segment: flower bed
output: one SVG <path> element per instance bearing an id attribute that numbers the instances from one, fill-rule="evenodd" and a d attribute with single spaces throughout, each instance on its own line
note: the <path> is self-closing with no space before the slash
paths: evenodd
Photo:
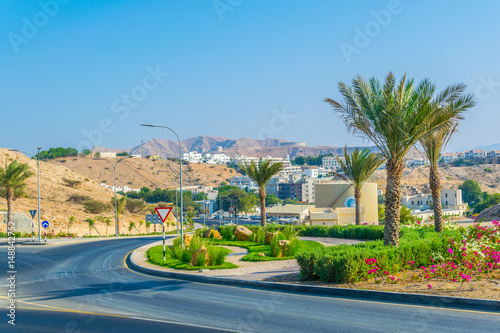
<path id="1" fill-rule="evenodd" d="M 447 224 L 445 230 L 441 233 L 436 233 L 432 226 L 422 227 L 402 227 L 403 231 L 398 248 L 384 246 L 382 241 L 374 241 L 356 245 L 346 245 L 307 251 L 296 256 L 300 267 L 301 278 L 305 280 L 318 280 L 326 282 L 349 283 L 364 281 L 376 277 L 380 283 L 396 283 L 402 279 L 394 277 L 396 273 L 411 270 L 415 268 L 421 268 L 421 274 L 416 274 L 414 278 L 421 279 L 445 278 L 454 281 L 466 282 L 486 276 L 491 272 L 499 270 L 500 262 L 500 227 L 498 222 L 494 221 L 494 227 L 486 227 L 476 224 L 466 228 L 451 224 Z"/>

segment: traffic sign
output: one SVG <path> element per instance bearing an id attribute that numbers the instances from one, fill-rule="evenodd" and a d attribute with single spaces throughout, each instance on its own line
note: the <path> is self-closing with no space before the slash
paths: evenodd
<path id="1" fill-rule="evenodd" d="M 156 207 L 155 209 L 162 222 L 165 222 L 168 216 L 172 209 L 172 207 Z"/>
<path id="2" fill-rule="evenodd" d="M 37 210 L 32 210 L 28 211 L 30 212 L 32 219 L 34 218 L 37 212 Z"/>
<path id="3" fill-rule="evenodd" d="M 232 213 L 234 212 L 234 208 L 232 207 L 233 206 L 229 207 L 229 212 Z"/>
<path id="4" fill-rule="evenodd" d="M 162 222 L 160 218 L 157 214 L 146 214 L 146 222 L 151 222 L 153 224 L 162 224 Z"/>
<path id="5" fill-rule="evenodd" d="M 41 225 L 42 225 L 43 228 L 48 228 L 49 226 L 49 222 L 45 220 L 46 221 L 43 221 Z"/>

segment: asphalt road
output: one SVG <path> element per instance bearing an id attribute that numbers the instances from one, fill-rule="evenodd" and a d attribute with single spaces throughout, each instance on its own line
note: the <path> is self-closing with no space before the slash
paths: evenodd
<path id="1" fill-rule="evenodd" d="M 155 277 L 132 271 L 125 266 L 124 259 L 129 252 L 159 237 L 109 240 L 57 246 L 17 246 L 16 251 L 16 327 L 7 324 L 7 278 L 0 281 L 0 304 L 5 312 L 0 318 L 0 332 L 155 332 L 160 330 L 170 332 L 208 332 L 216 330 L 268 332 L 500 332 L 500 314 L 487 312 L 428 307 L 291 293 L 205 284 Z M 7 247 L 1 246 L 2 259 L 0 265 L 3 277 L 7 269 Z"/>

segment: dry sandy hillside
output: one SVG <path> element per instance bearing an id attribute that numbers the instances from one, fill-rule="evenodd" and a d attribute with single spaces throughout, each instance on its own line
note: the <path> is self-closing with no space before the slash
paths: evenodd
<path id="1" fill-rule="evenodd" d="M 179 184 L 178 173 L 179 175 L 179 163 L 168 160 L 158 160 L 154 161 L 146 158 L 127 158 L 120 161 L 116 168 L 117 182 L 118 187 L 126 185 L 131 188 L 140 188 L 144 186 L 154 189 L 158 187 L 163 188 L 173 188 Z M 69 157 L 49 160 L 48 163 L 72 170 L 92 180 L 98 184 L 104 182 L 108 185 L 113 186 L 113 167 L 108 161 L 89 158 L 84 158 Z M 218 186 L 223 182 L 228 182 L 234 175 L 239 175 L 234 169 L 228 168 L 224 165 L 192 164 L 183 165 L 183 186 Z M 119 159 L 117 158 L 108 159 L 115 164 Z"/>
<path id="2" fill-rule="evenodd" d="M 67 202 L 68 197 L 73 194 L 87 195 L 91 198 L 108 203 L 114 195 L 113 191 L 97 184 L 97 182 L 87 176 L 78 173 L 61 163 L 52 164 L 40 161 L 41 220 L 49 220 L 51 226 L 47 229 L 56 233 L 60 231 L 67 232 L 67 223 L 70 216 L 76 217 L 76 223 L 70 227 L 70 231 L 82 235 L 88 234 L 88 224 L 83 221 L 96 216 L 85 212 L 82 205 Z M 3 167 L 6 161 L 16 159 L 22 163 L 28 163 L 35 175 L 28 180 L 28 198 L 20 198 L 14 202 L 14 212 L 29 215 L 28 210 L 37 209 L 37 192 L 36 161 L 28 158 L 21 154 L 9 151 L 5 149 L 0 149 L 0 163 Z M 135 222 L 137 227 L 139 220 L 144 220 L 144 214 L 131 214 L 125 210 L 120 219 L 120 233 L 128 233 L 129 222 Z M 112 226 L 107 230 L 110 234 L 114 232 L 114 210 L 110 209 L 101 215 L 108 217 L 113 221 Z M 81 185 L 73 187 L 66 186 L 62 178 L 82 181 Z M 102 223 L 96 221 L 96 228 L 101 234 L 105 234 L 106 226 Z M 5 199 L 0 198 L 0 211 L 6 211 L 7 207 Z M 5 231 L 6 225 L 0 223 L 0 231 Z M 169 215 L 169 219 L 173 225 L 176 218 Z M 89 160 L 89 165 L 97 162 Z M 143 225 L 141 232 L 146 232 Z M 132 234 L 138 233 L 133 229 Z M 175 229 L 171 225 L 170 230 Z"/>
<path id="3" fill-rule="evenodd" d="M 468 167 L 443 167 L 439 169 L 441 178 L 442 185 L 443 189 L 456 188 L 466 180 L 473 179 L 479 183 L 483 191 L 490 193 L 500 192 L 500 165 L 489 165 L 485 164 Z M 418 167 L 416 168 L 405 168 L 402 181 L 404 195 L 408 195 L 415 194 L 415 190 L 425 193 L 430 193 L 428 177 L 429 177 L 429 167 Z M 373 175 L 372 180 L 378 184 L 380 189 L 385 191 L 386 181 L 386 170 L 379 170 Z M 492 172 L 485 171 L 488 167 Z"/>

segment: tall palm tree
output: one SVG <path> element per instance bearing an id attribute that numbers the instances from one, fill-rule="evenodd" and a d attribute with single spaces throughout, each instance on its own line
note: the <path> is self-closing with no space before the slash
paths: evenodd
<path id="1" fill-rule="evenodd" d="M 347 145 L 344 150 L 345 162 L 339 158 L 338 161 L 342 169 L 344 174 L 333 172 L 335 174 L 339 176 L 351 184 L 354 188 L 354 195 L 356 204 L 355 208 L 356 218 L 356 225 L 361 225 L 361 220 L 360 208 L 361 206 L 361 190 L 364 184 L 383 163 L 385 160 L 379 153 L 371 153 L 371 149 L 365 148 L 361 150 L 357 148 L 349 155 L 347 152 Z"/>
<path id="2" fill-rule="evenodd" d="M 404 158 L 408 151 L 425 135 L 441 128 L 450 126 L 452 122 L 461 119 L 461 114 L 475 104 L 475 98 L 471 95 L 464 95 L 465 85 L 461 84 L 451 85 L 435 97 L 436 86 L 426 79 L 417 84 L 411 79 L 407 80 L 405 74 L 398 84 L 393 74 L 389 73 L 386 77 L 383 86 L 374 76 L 367 81 L 358 76 L 352 80 L 352 87 L 339 81 L 339 90 L 343 98 L 344 103 L 342 104 L 328 98 L 325 99 L 341 117 L 350 131 L 372 141 L 380 150 L 382 155 L 387 159 L 386 164 L 387 177 L 385 223 L 384 230 L 384 244 L 399 246 L 399 229 L 401 202 L 401 180 L 404 167 Z"/>
<path id="3" fill-rule="evenodd" d="M 91 235 L 91 227 L 92 229 L 95 225 L 95 219 L 89 218 L 84 221 L 87 222 L 89 226 L 89 238 Z"/>
<path id="4" fill-rule="evenodd" d="M 438 168 L 438 164 L 440 156 L 452 136 L 457 130 L 458 122 L 456 122 L 451 125 L 440 129 L 430 133 L 419 140 L 421 145 L 430 164 L 429 177 L 429 185 L 432 193 L 434 217 L 435 223 L 435 230 L 439 232 L 443 231 L 444 226 L 442 217 L 441 194 L 441 182 Z"/>
<path id="5" fill-rule="evenodd" d="M 75 223 L 76 219 L 74 216 L 70 216 L 68 222 L 68 235 L 70 232 L 70 226 Z"/>
<path id="6" fill-rule="evenodd" d="M 261 225 L 264 226 L 266 225 L 266 207 L 265 203 L 266 193 L 266 185 L 272 177 L 280 172 L 283 167 L 283 162 L 272 163 L 272 160 L 260 160 L 258 165 L 253 161 L 249 164 L 245 165 L 239 164 L 238 165 L 242 172 L 249 176 L 252 180 L 256 182 L 259 188 L 259 195 L 261 211 Z"/>
<path id="7" fill-rule="evenodd" d="M 7 222 L 13 222 L 13 201 L 20 197 L 26 196 L 25 189 L 27 185 L 26 180 L 33 175 L 28 164 L 19 163 L 16 159 L 9 164 L 8 164 L 6 159 L 5 164 L 5 168 L 0 167 L 0 196 L 4 197 L 7 201 Z"/>

